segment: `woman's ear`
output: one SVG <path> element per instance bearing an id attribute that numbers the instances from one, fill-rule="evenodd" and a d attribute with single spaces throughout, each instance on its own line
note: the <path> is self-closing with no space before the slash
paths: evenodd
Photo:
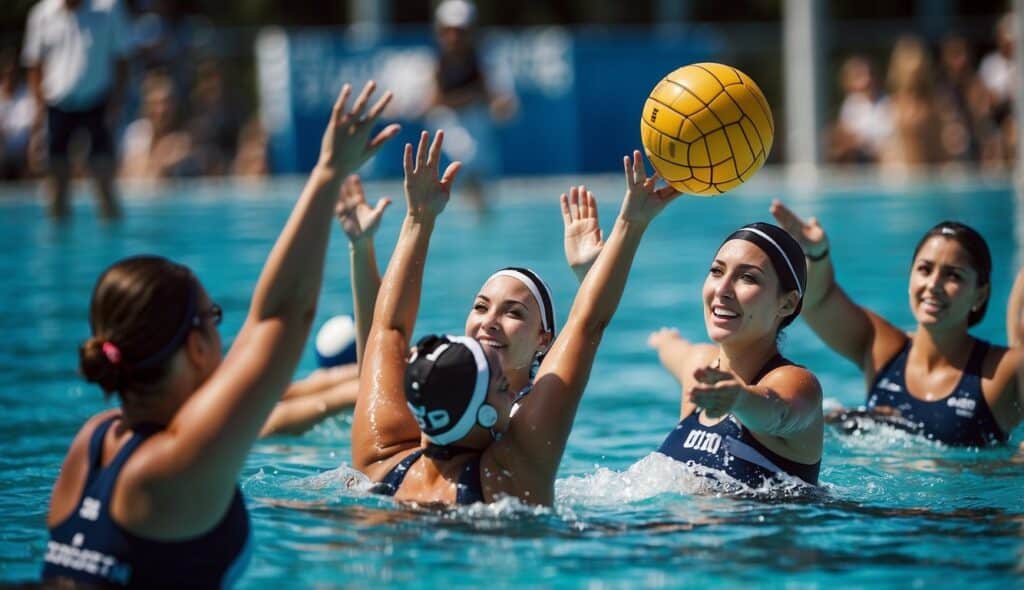
<path id="1" fill-rule="evenodd" d="M 550 349 L 552 343 L 553 335 L 549 332 L 543 332 L 540 336 L 538 342 L 538 355 L 542 354 L 546 354 Z"/>
<path id="2" fill-rule="evenodd" d="M 799 294 L 795 291 L 789 291 L 783 298 L 779 310 L 780 318 L 785 318 L 790 316 L 795 312 L 800 300 Z"/>
<path id="3" fill-rule="evenodd" d="M 972 306 L 972 311 L 978 311 L 988 299 L 990 294 L 991 288 L 991 283 L 978 289 L 974 304 Z"/>

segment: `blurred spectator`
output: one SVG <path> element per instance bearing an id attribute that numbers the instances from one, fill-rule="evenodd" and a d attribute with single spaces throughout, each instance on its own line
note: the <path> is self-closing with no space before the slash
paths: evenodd
<path id="1" fill-rule="evenodd" d="M 0 57 L 0 180 L 14 180 L 29 177 L 29 145 L 33 130 L 33 124 L 36 119 L 36 106 L 27 88 L 20 80 L 16 54 L 12 52 L 4 52 Z"/>
<path id="2" fill-rule="evenodd" d="M 950 35 L 943 40 L 940 51 L 940 68 L 938 88 L 939 96 L 944 108 L 943 146 L 950 158 L 955 161 L 970 162 L 986 161 L 1001 164 L 1003 157 L 999 132 L 994 122 L 992 96 L 973 69 L 974 58 L 966 39 L 956 35 Z"/>
<path id="3" fill-rule="evenodd" d="M 168 73 L 177 88 L 183 89 L 191 87 L 191 62 L 189 58 L 189 49 L 192 39 L 192 30 L 185 16 L 181 0 L 137 0 L 136 4 L 139 14 L 134 24 L 134 33 L 140 62 L 144 71 L 151 71 L 155 70 Z"/>
<path id="4" fill-rule="evenodd" d="M 142 85 L 142 116 L 130 124 L 125 131 L 121 174 L 126 177 L 152 179 L 196 175 L 198 171 L 189 135 L 180 129 L 177 117 L 175 88 L 172 81 L 166 74 L 154 72 L 147 75 Z"/>
<path id="5" fill-rule="evenodd" d="M 1014 94 L 1015 76 L 1014 55 L 1017 32 L 1013 13 L 1008 13 L 998 21 L 995 32 L 996 40 L 996 50 L 986 55 L 981 62 L 979 68 L 979 75 L 982 81 L 993 97 L 997 111 L 996 115 L 1000 123 L 1003 116 L 1009 112 Z"/>
<path id="6" fill-rule="evenodd" d="M 515 113 L 516 103 L 514 97 L 493 92 L 481 61 L 475 37 L 476 7 L 465 0 L 444 0 L 437 8 L 435 16 L 435 31 L 439 52 L 436 76 L 436 91 L 427 115 L 429 126 L 446 130 L 444 152 L 450 158 L 464 163 L 459 179 L 470 201 L 481 212 L 485 207 L 482 184 L 486 179 L 500 174 L 500 158 L 498 140 L 493 121 L 507 120 Z"/>
<path id="7" fill-rule="evenodd" d="M 840 76 L 844 95 L 840 107 L 837 121 L 831 133 L 829 144 L 830 160 L 841 163 L 877 163 L 881 147 L 892 131 L 892 124 L 889 100 L 883 95 L 871 64 L 865 57 L 856 55 L 848 58 L 842 65 Z"/>
<path id="8" fill-rule="evenodd" d="M 29 74 L 29 85 L 37 103 L 39 125 L 44 112 L 47 118 L 49 213 L 54 218 L 65 218 L 69 212 L 69 191 L 70 174 L 68 149 L 73 135 L 80 131 L 88 132 L 90 142 L 90 167 L 96 181 L 101 215 L 107 219 L 119 217 L 120 212 L 113 182 L 115 149 L 110 126 L 119 113 L 130 50 L 130 30 L 118 0 L 40 0 L 29 12 L 22 57 Z"/>
<path id="9" fill-rule="evenodd" d="M 252 178 L 263 177 L 269 174 L 269 164 L 267 156 L 267 149 L 268 137 L 258 117 L 254 117 L 242 128 L 238 141 L 238 149 L 233 166 L 233 173 L 238 176 Z"/>
<path id="10" fill-rule="evenodd" d="M 935 88 L 935 75 L 933 63 L 926 47 L 918 38 L 908 36 L 898 39 L 891 54 L 888 75 L 893 130 L 881 151 L 881 166 L 890 169 L 904 169 L 917 166 L 938 164 L 946 160 L 947 155 L 942 142 L 942 112 Z"/>
<path id="11" fill-rule="evenodd" d="M 200 174 L 207 175 L 223 175 L 228 172 L 238 147 L 241 116 L 237 98 L 228 96 L 221 65 L 213 60 L 204 60 L 197 67 L 194 86 L 191 95 L 191 116 L 187 127 L 192 140 L 195 158 Z"/>

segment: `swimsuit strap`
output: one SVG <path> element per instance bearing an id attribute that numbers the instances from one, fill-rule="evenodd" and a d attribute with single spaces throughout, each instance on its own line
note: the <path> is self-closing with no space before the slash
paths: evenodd
<path id="1" fill-rule="evenodd" d="M 480 502 L 484 502 L 480 472 L 480 457 L 474 457 L 465 465 L 457 483 L 457 495 L 456 500 L 459 505 L 467 505 Z"/>
<path id="2" fill-rule="evenodd" d="M 390 496 L 394 496 L 397 492 L 412 465 L 418 460 L 423 453 L 423 449 L 411 453 L 390 471 L 381 481 L 374 485 L 371 489 L 374 493 Z"/>

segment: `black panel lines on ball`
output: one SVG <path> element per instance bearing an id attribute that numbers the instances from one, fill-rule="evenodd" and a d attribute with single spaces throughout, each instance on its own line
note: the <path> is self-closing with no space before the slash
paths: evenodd
<path id="1" fill-rule="evenodd" d="M 771 132 L 774 133 L 774 122 L 769 108 L 766 102 L 762 102 L 762 97 L 759 91 L 744 84 L 744 88 L 748 91 L 755 100 L 761 110 L 767 121 Z"/>
<path id="2" fill-rule="evenodd" d="M 757 126 L 749 116 L 745 114 L 744 115 L 749 121 L 754 131 L 758 138 L 760 144 L 760 148 L 763 152 L 767 150 L 766 144 L 761 136 L 760 132 L 757 127 Z"/>
<path id="3" fill-rule="evenodd" d="M 721 88 L 724 89 L 725 85 L 718 77 L 718 76 L 706 68 L 699 64 L 694 64 L 693 68 L 695 67 L 704 71 L 717 82 L 718 82 Z"/>
<path id="4" fill-rule="evenodd" d="M 656 103 L 661 105 L 665 108 L 681 117 L 681 121 L 679 127 L 676 131 L 676 137 L 681 136 L 682 128 L 685 123 L 688 116 L 678 111 L 672 106 L 663 102 L 652 96 L 649 96 L 648 99 Z"/>
<path id="5" fill-rule="evenodd" d="M 662 144 L 661 138 L 666 138 L 670 140 L 674 140 L 684 144 L 686 143 L 665 133 L 661 130 L 651 125 L 645 120 L 641 117 L 641 123 L 659 136 L 659 143 L 658 141 L 659 151 Z M 659 153 L 658 155 L 664 159 Z"/>

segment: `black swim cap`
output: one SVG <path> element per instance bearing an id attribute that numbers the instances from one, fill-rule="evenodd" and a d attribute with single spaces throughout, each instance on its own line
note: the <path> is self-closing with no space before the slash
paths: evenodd
<path id="1" fill-rule="evenodd" d="M 419 340 L 405 370 L 405 394 L 408 405 L 423 432 L 431 442 L 443 446 L 457 441 L 469 433 L 475 424 L 489 429 L 497 422 L 497 414 L 493 406 L 485 402 L 491 374 L 487 359 L 481 346 L 476 340 L 462 336 L 428 335 Z"/>
<path id="2" fill-rule="evenodd" d="M 782 320 L 780 328 L 787 326 L 794 321 L 802 309 L 802 304 L 807 282 L 807 273 L 805 255 L 799 243 L 787 232 L 781 228 L 772 224 L 761 222 L 756 222 L 744 226 L 735 231 L 726 238 L 722 244 L 735 239 L 745 240 L 754 244 L 767 254 L 778 277 L 784 291 L 796 290 L 800 298 L 793 313 Z"/>
<path id="3" fill-rule="evenodd" d="M 556 333 L 556 316 L 550 289 L 537 273 L 525 267 L 506 267 L 492 274 L 484 284 L 499 276 L 508 276 L 518 280 L 527 286 L 537 303 L 541 311 L 542 326 L 545 332 L 550 333 L 554 337 Z"/>

